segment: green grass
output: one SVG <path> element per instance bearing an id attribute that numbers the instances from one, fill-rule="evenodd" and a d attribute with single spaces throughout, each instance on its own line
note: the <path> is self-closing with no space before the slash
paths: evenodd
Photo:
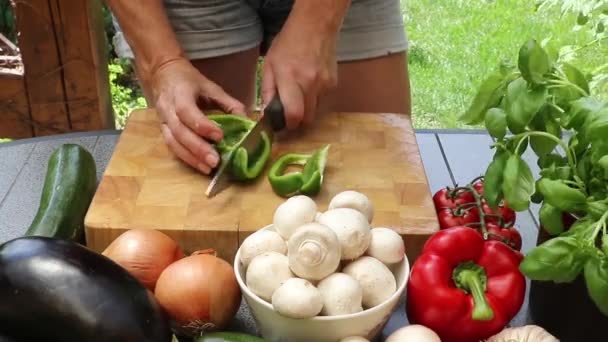
<path id="1" fill-rule="evenodd" d="M 515 62 L 519 47 L 528 39 L 534 38 L 540 41 L 549 36 L 558 46 L 569 45 L 581 45 L 594 39 L 589 30 L 573 31 L 576 14 L 560 18 L 558 8 L 536 13 L 533 0 L 402 0 L 407 32 L 410 40 L 409 64 L 412 87 L 414 124 L 416 128 L 472 128 L 459 122 L 458 118 L 467 108 L 483 78 L 494 69 L 501 59 L 507 58 Z M 572 63 L 587 73 L 605 63 L 608 55 L 608 42 L 603 42 L 581 51 Z"/>

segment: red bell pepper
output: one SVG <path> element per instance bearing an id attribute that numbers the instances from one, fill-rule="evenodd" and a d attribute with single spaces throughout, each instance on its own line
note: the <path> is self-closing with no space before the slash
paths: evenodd
<path id="1" fill-rule="evenodd" d="M 526 285 L 524 275 L 519 271 L 518 267 L 523 257 L 521 253 L 510 248 L 504 243 L 490 240 L 486 241 L 478 231 L 467 227 L 454 227 L 436 232 L 426 243 L 421 254 L 413 266 L 408 284 L 406 308 L 409 321 L 415 324 L 421 324 L 435 331 L 443 342 L 476 342 L 486 339 L 499 332 L 512 320 L 523 304 Z"/>

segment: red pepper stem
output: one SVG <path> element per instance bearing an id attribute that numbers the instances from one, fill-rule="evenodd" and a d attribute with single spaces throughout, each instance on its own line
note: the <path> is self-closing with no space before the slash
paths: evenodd
<path id="1" fill-rule="evenodd" d="M 454 269 L 453 275 L 453 279 L 457 287 L 472 295 L 474 304 L 472 315 L 472 320 L 483 321 L 488 321 L 494 319 L 494 313 L 487 301 L 485 295 L 487 281 L 487 277 L 484 268 L 473 262 L 464 262 Z"/>

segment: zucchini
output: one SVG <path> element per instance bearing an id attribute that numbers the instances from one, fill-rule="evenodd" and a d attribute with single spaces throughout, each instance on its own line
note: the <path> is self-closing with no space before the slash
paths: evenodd
<path id="1" fill-rule="evenodd" d="M 214 333 L 209 333 L 195 339 L 194 342 L 268 342 L 267 340 L 254 336 L 242 333 L 230 332 L 212 332 Z"/>
<path id="2" fill-rule="evenodd" d="M 127 271 L 112 260 L 73 241 L 36 236 L 16 238 L 0 245 L 0 341 L 97 342 L 170 342 L 172 335 L 170 320 L 152 293 Z"/>
<path id="3" fill-rule="evenodd" d="M 56 149 L 50 156 L 38 210 L 30 226 L 25 233 L 26 236 L 41 236 L 75 241 L 84 244 L 84 219 L 97 187 L 96 165 L 92 155 L 82 146 L 75 144 L 64 144 Z"/>

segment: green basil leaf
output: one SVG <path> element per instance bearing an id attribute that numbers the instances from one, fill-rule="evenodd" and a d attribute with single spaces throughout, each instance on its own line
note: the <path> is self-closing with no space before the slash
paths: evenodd
<path id="1" fill-rule="evenodd" d="M 467 110 L 459 119 L 466 124 L 471 125 L 475 125 L 484 121 L 484 115 L 487 109 L 498 105 L 506 90 L 506 81 L 509 78 L 499 72 L 495 72 L 483 81 L 471 104 Z"/>
<path id="2" fill-rule="evenodd" d="M 544 155 L 539 157 L 537 161 L 537 163 L 538 167 L 542 169 L 550 166 L 555 163 L 555 166 L 563 166 L 568 165 L 568 162 L 566 157 L 555 153 L 551 153 L 551 154 Z"/>
<path id="3" fill-rule="evenodd" d="M 559 209 L 553 206 L 546 202 L 541 205 L 539 212 L 539 219 L 540 223 L 545 231 L 551 235 L 554 236 L 561 234 L 564 230 L 564 224 L 562 218 L 563 212 Z"/>
<path id="4" fill-rule="evenodd" d="M 591 159 L 589 154 L 585 154 L 585 156 L 584 156 L 578 160 L 577 167 L 577 173 L 578 175 L 584 183 L 588 183 L 588 182 L 590 178 L 592 165 L 591 163 Z"/>
<path id="5" fill-rule="evenodd" d="M 586 241 L 590 240 L 593 236 L 595 228 L 596 221 L 588 217 L 583 218 L 578 220 L 565 232 L 560 236 L 564 237 L 569 236 L 574 237 L 582 241 Z"/>
<path id="6" fill-rule="evenodd" d="M 529 144 L 528 145 L 529 137 L 522 136 L 517 138 L 514 137 L 507 140 L 506 147 L 508 150 L 518 154 L 519 155 L 523 155 L 527 149 Z M 517 145 L 519 147 L 516 152 Z"/>
<path id="7" fill-rule="evenodd" d="M 604 103 L 597 99 L 592 97 L 582 97 L 574 101 L 570 102 L 570 106 L 569 110 L 565 113 L 561 122 L 563 127 L 569 129 L 579 129 L 583 124 L 588 115 L 593 112 L 598 112 L 604 107 Z"/>
<path id="8" fill-rule="evenodd" d="M 503 151 L 497 151 L 492 161 L 486 170 L 484 177 L 484 191 L 483 196 L 490 207 L 497 209 L 502 197 L 502 193 L 503 173 L 509 154 Z"/>
<path id="9" fill-rule="evenodd" d="M 586 128 L 586 136 L 591 142 L 596 140 L 601 141 L 605 140 L 608 135 L 608 108 L 599 113 L 598 117 L 589 124 Z"/>
<path id="10" fill-rule="evenodd" d="M 528 124 L 529 124 L 545 102 L 547 94 L 546 88 L 542 87 L 531 89 L 529 89 L 525 80 L 520 77 L 509 84 L 507 88 L 507 124 L 510 131 L 515 134 L 523 132 Z"/>
<path id="11" fill-rule="evenodd" d="M 557 138 L 561 138 L 562 134 L 561 127 L 555 118 L 552 117 L 548 111 L 544 111 L 536 115 L 536 116 L 532 122 L 532 128 L 536 131 L 543 131 L 548 133 Z M 530 145 L 535 153 L 539 156 L 545 155 L 551 153 L 557 145 L 557 142 L 552 139 L 542 136 L 530 136 Z"/>
<path id="12" fill-rule="evenodd" d="M 561 70 L 571 84 L 562 85 L 556 88 L 552 89 L 552 93 L 558 101 L 559 104 L 566 103 L 589 95 L 589 85 L 587 80 L 581 71 L 572 65 L 564 62 L 561 66 Z"/>
<path id="13" fill-rule="evenodd" d="M 507 125 L 506 122 L 506 113 L 500 108 L 490 108 L 485 115 L 485 124 L 486 128 L 491 136 L 499 140 L 503 138 L 506 134 Z"/>
<path id="14" fill-rule="evenodd" d="M 582 271 L 588 256 L 576 238 L 572 236 L 566 237 L 558 237 L 550 239 L 538 246 L 532 249 L 524 258 L 519 267 L 520 271 L 525 275 L 532 280 L 549 281 L 553 281 L 557 283 L 563 283 L 572 282 Z"/>
<path id="15" fill-rule="evenodd" d="M 584 208 L 586 203 L 586 195 L 580 190 L 572 188 L 566 184 L 561 180 L 554 180 L 545 178 L 541 178 L 538 183 L 539 190 L 543 195 L 544 201 L 555 207 L 556 207 L 563 211 L 570 212 L 576 212 Z"/>
<path id="16" fill-rule="evenodd" d="M 595 198 L 603 198 L 601 199 L 608 197 L 608 187 L 604 181 L 596 177 L 591 177 L 587 184 L 587 187 L 589 194 Z"/>
<path id="17" fill-rule="evenodd" d="M 603 314 L 608 316 L 608 261 L 605 256 L 595 256 L 587 260 L 584 269 L 584 276 L 587 289 L 589 295 L 597 307 Z"/>
<path id="18" fill-rule="evenodd" d="M 603 172 L 603 177 L 608 180 L 608 155 L 605 155 L 601 158 L 600 158 L 597 164 L 597 165 Z"/>
<path id="19" fill-rule="evenodd" d="M 583 90 L 589 95 L 590 91 L 589 85 L 588 81 L 584 75 L 579 69 L 572 65 L 568 63 L 564 62 L 562 65 L 562 70 L 567 77 L 568 80 Z"/>
<path id="20" fill-rule="evenodd" d="M 602 252 L 606 255 L 608 255 L 608 235 L 603 235 L 601 239 L 601 246 Z"/>
<path id="21" fill-rule="evenodd" d="M 575 132 L 570 138 L 568 142 L 568 147 L 574 152 L 577 157 L 579 157 L 588 150 L 589 143 L 586 139 L 586 135 L 582 134 L 580 133 L 582 132 Z"/>
<path id="22" fill-rule="evenodd" d="M 601 201 L 597 201 L 587 202 L 587 206 L 586 210 L 587 212 L 593 219 L 598 220 L 608 211 L 608 204 L 606 204 L 603 200 Z"/>
<path id="23" fill-rule="evenodd" d="M 526 42 L 519 50 L 518 63 L 518 67 L 525 80 L 531 83 L 536 84 L 544 83 L 544 75 L 548 73 L 551 67 L 548 55 L 543 48 L 539 45 L 537 41 L 532 39 Z"/>
<path id="24" fill-rule="evenodd" d="M 539 173 L 542 177 L 554 180 L 567 180 L 571 179 L 572 175 L 572 169 L 568 166 L 556 166 L 553 164 L 549 167 L 541 170 Z"/>
<path id="25" fill-rule="evenodd" d="M 518 211 L 526 210 L 529 206 L 530 198 L 535 191 L 535 181 L 529 167 L 523 159 L 517 154 L 511 154 L 506 163 L 503 174 L 503 178 L 502 190 L 505 199 L 513 210 Z"/>
<path id="26" fill-rule="evenodd" d="M 608 155 L 608 141 L 602 142 L 600 142 L 596 141 L 591 148 L 591 152 L 590 157 L 591 161 L 596 164 L 605 156 Z"/>

